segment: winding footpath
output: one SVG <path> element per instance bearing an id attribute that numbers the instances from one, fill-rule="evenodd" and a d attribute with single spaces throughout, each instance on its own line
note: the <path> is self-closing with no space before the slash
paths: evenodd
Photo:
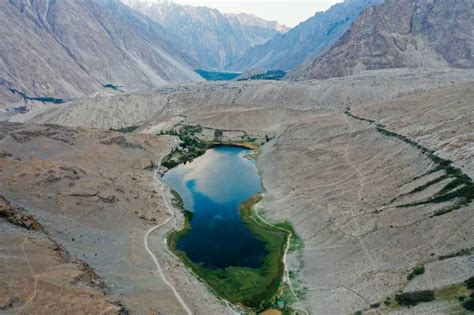
<path id="1" fill-rule="evenodd" d="M 176 218 L 174 217 L 173 210 L 170 206 L 165 195 L 164 190 L 163 183 L 157 178 L 157 173 L 161 165 L 161 158 L 153 176 L 156 181 L 160 183 L 161 189 L 161 193 L 166 206 L 168 210 L 171 215 L 169 218 L 159 225 L 155 226 L 148 230 L 144 237 L 144 246 L 149 255 L 151 256 L 156 267 L 156 270 L 162 279 L 165 284 L 169 287 L 178 301 L 181 305 L 183 309 L 188 315 L 192 315 L 192 312 L 181 296 L 177 291 L 174 285 L 171 284 L 167 279 L 154 253 L 149 249 L 148 243 L 149 235 L 161 227 L 166 225 L 171 219 L 175 219 L 175 229 L 176 227 Z"/>
<path id="2" fill-rule="evenodd" d="M 288 265 L 286 260 L 289 248 L 290 248 L 292 233 L 285 229 L 271 223 L 266 220 L 259 214 L 258 209 L 262 206 L 260 206 L 263 199 L 255 206 L 255 210 L 254 212 L 258 219 L 267 225 L 274 228 L 282 230 L 289 234 L 286 245 L 284 253 L 282 260 L 283 260 L 284 270 L 283 282 L 287 283 L 289 287 L 291 292 L 300 308 L 298 311 L 302 312 L 304 314 L 309 314 L 303 307 L 301 302 L 298 297 L 293 287 L 291 279 L 289 275 Z"/>
<path id="3" fill-rule="evenodd" d="M 177 230 L 178 228 L 177 220 L 165 194 L 163 182 L 158 177 L 158 171 L 161 165 L 161 158 L 155 169 L 153 177 L 160 185 L 160 191 L 166 207 L 168 209 L 170 216 L 162 223 L 148 230 L 144 237 L 144 246 L 149 255 L 151 256 L 156 267 L 156 271 L 163 280 L 163 281 L 171 290 L 185 312 L 189 315 L 193 314 L 190 309 L 176 289 L 176 287 L 168 281 L 156 256 L 149 247 L 148 242 L 149 237 L 153 232 L 166 225 L 173 219 L 174 221 L 174 229 Z M 290 234 L 287 240 L 283 257 L 284 272 L 283 281 L 287 283 L 292 294 L 300 307 L 300 309 L 296 309 L 304 314 L 309 314 L 302 306 L 302 304 L 295 291 L 289 274 L 288 265 L 286 260 L 289 249 L 290 248 L 292 233 L 284 229 L 269 222 L 260 216 L 257 209 L 260 204 L 255 207 L 255 214 L 264 224 L 284 231 Z M 238 314 L 226 299 L 222 300 L 231 313 Z M 166 248 L 167 245 L 165 237 L 164 243 Z M 178 144 L 175 138 L 175 148 Z M 217 295 L 212 288 L 208 287 L 213 292 Z M 174 257 L 178 258 L 171 253 L 169 253 Z"/>

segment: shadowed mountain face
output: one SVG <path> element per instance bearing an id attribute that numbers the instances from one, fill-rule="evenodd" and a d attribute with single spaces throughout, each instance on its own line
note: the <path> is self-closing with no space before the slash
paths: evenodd
<path id="1" fill-rule="evenodd" d="M 170 82 L 188 82 L 201 80 L 188 64 L 196 62 L 184 52 L 180 43 L 180 50 L 176 49 L 177 44 L 172 36 L 157 23 L 114 0 L 100 0 L 84 1 L 74 0 L 56 1 L 40 0 L 36 1 L 12 0 L 0 2 L 0 95 L 4 100 L 15 99 L 8 89 L 13 88 L 31 96 L 52 96 L 67 99 L 95 92 L 104 84 L 110 82 L 123 86 L 126 90 L 150 88 Z"/>
<path id="2" fill-rule="evenodd" d="M 438 68 L 445 67 L 474 68 L 474 37 L 473 33 L 474 17 L 473 13 L 474 7 L 472 0 L 461 0 L 457 1 L 443 0 L 386 0 L 384 4 L 369 9 L 352 25 L 350 29 L 330 50 L 314 59 L 289 76 L 293 79 L 320 79 L 355 74 L 365 70 L 408 67 L 425 67 Z"/>
<path id="3" fill-rule="evenodd" d="M 326 49 L 339 39 L 350 26 L 353 21 L 368 7 L 381 2 L 383 0 L 348 0 L 343 3 L 337 4 L 333 6 L 325 12 L 319 12 L 309 19 L 284 34 L 278 34 L 273 38 L 264 44 L 255 46 L 247 51 L 244 56 L 232 63 L 229 69 L 236 70 L 242 70 L 254 68 L 277 69 L 289 70 L 294 68 L 320 52 Z"/>
<path id="4" fill-rule="evenodd" d="M 136 0 L 123 0 L 127 5 L 159 22 L 162 26 L 180 36 L 190 47 L 189 53 L 202 63 L 204 67 L 208 69 L 221 70 L 243 55 L 252 46 L 263 43 L 270 39 L 276 34 L 286 31 L 286 27 L 272 21 L 268 21 L 249 14 L 227 14 L 221 13 L 217 10 L 204 7 L 187 6 L 165 1 L 151 2 Z"/>

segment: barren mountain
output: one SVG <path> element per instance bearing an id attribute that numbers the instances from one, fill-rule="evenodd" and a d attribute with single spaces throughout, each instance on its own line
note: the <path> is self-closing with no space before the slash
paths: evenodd
<path id="1" fill-rule="evenodd" d="M 318 79 L 355 74 L 365 70 L 408 67 L 422 67 L 441 68 L 445 67 L 468 68 L 474 68 L 474 3 L 470 0 L 451 1 L 447 0 L 386 0 L 383 4 L 367 9 L 344 36 L 328 51 L 322 55 L 318 56 L 289 75 L 290 79 Z"/>
<path id="2" fill-rule="evenodd" d="M 190 50 L 187 51 L 207 69 L 223 69 L 237 58 L 241 57 L 247 49 L 257 44 L 262 44 L 277 34 L 286 31 L 286 27 L 273 21 L 268 21 L 249 14 L 224 14 L 215 9 L 183 5 L 167 1 L 155 1 L 129 0 L 124 2 L 132 8 L 148 16 L 158 22 L 166 29 L 176 34 L 189 44 Z"/>
<path id="3" fill-rule="evenodd" d="M 303 63 L 309 58 L 324 51 L 340 38 L 349 27 L 354 20 L 368 7 L 381 2 L 383 0 L 347 0 L 344 2 L 333 6 L 325 12 L 319 12 L 309 19 L 283 34 L 276 34 L 272 39 L 265 43 L 251 48 L 240 58 L 234 61 L 228 68 L 234 70 L 244 70 L 254 68 L 275 69 L 290 70 Z"/>
<path id="4" fill-rule="evenodd" d="M 14 94 L 8 89 L 14 89 L 31 97 L 42 97 L 47 96 L 68 99 L 93 93 L 109 82 L 121 86 L 127 90 L 150 88 L 171 82 L 183 82 L 200 81 L 199 77 L 193 72 L 188 63 L 196 63 L 193 59 L 184 53 L 183 45 L 158 24 L 115 0 L 104 0 L 82 1 L 77 0 L 55 1 L 41 0 L 37 1 L 14 0 L 0 2 L 0 89 L 1 103 L 18 100 L 19 96 Z"/>

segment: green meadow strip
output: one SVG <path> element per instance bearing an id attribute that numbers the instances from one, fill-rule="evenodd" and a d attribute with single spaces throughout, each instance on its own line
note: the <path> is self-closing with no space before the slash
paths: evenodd
<path id="1" fill-rule="evenodd" d="M 398 197 L 401 197 L 423 191 L 429 187 L 446 179 L 451 178 L 452 180 L 444 186 L 441 190 L 425 200 L 418 201 L 397 206 L 398 208 L 410 207 L 427 204 L 433 204 L 453 201 L 453 204 L 435 212 L 432 217 L 440 216 L 466 206 L 474 200 L 474 184 L 471 178 L 460 170 L 452 165 L 452 161 L 441 158 L 435 154 L 435 152 L 427 148 L 404 136 L 389 130 L 383 125 L 377 123 L 373 120 L 357 116 L 351 113 L 350 109 L 346 109 L 345 114 L 356 119 L 374 124 L 378 132 L 387 137 L 394 138 L 404 142 L 417 149 L 437 165 L 422 176 L 415 177 L 417 179 L 429 174 L 439 171 L 444 171 L 443 175 L 429 182 L 414 189 L 408 193 Z"/>

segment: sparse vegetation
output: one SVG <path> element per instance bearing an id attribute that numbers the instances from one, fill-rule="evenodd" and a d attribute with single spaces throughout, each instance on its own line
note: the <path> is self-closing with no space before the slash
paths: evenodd
<path id="1" fill-rule="evenodd" d="M 214 141 L 222 141 L 223 133 L 223 131 L 221 130 L 216 129 L 214 132 Z"/>
<path id="2" fill-rule="evenodd" d="M 420 266 L 417 266 L 408 274 L 407 279 L 410 280 L 419 275 L 423 274 L 425 271 L 425 267 L 422 265 L 418 265 Z"/>
<path id="3" fill-rule="evenodd" d="M 440 203 L 444 202 L 453 201 L 452 204 L 434 213 L 432 217 L 440 216 L 463 207 L 471 203 L 474 198 L 474 184 L 469 176 L 465 174 L 459 169 L 451 165 L 452 161 L 438 157 L 433 151 L 426 148 L 404 136 L 388 130 L 382 124 L 378 124 L 373 120 L 368 119 L 356 116 L 347 108 L 345 114 L 355 119 L 375 124 L 377 131 L 386 136 L 398 139 L 410 145 L 419 150 L 437 165 L 426 173 L 426 175 L 442 170 L 445 174 L 429 182 L 414 189 L 403 196 L 416 193 L 424 190 L 429 187 L 446 179 L 451 178 L 452 180 L 448 183 L 438 192 L 431 197 L 424 200 L 414 202 L 401 205 L 397 207 L 409 207 L 426 204 Z"/>
<path id="4" fill-rule="evenodd" d="M 401 293 L 396 295 L 395 298 L 399 305 L 404 306 L 414 306 L 421 302 L 427 302 L 435 300 L 434 291 L 430 290 L 424 290 L 422 291 L 418 291 Z"/>
<path id="5" fill-rule="evenodd" d="M 214 141 L 205 141 L 200 139 L 199 136 L 203 130 L 202 126 L 198 125 L 185 125 L 178 129 L 174 129 L 167 131 L 161 131 L 159 135 L 170 135 L 179 137 L 180 142 L 179 146 L 176 148 L 162 160 L 162 165 L 167 168 L 170 169 L 180 164 L 187 163 L 204 154 L 207 149 L 218 146 L 235 146 L 244 147 L 255 151 L 251 154 L 248 157 L 255 157 L 259 149 L 259 144 L 255 142 L 257 139 L 246 136 L 243 140 L 237 141 L 225 141 L 222 139 L 224 131 L 218 129 L 214 131 Z"/>
<path id="6" fill-rule="evenodd" d="M 472 307 L 474 298 L 473 299 L 474 293 L 472 292 L 474 289 L 474 277 L 471 278 L 462 283 L 452 285 L 434 290 L 419 291 L 396 294 L 395 297 L 396 304 L 392 302 L 391 297 L 387 297 L 383 302 L 384 306 L 390 308 L 396 308 L 400 306 L 414 306 L 422 302 L 429 302 L 434 300 L 439 301 L 456 301 L 462 305 L 465 309 L 472 310 L 468 307 Z"/>
<path id="7" fill-rule="evenodd" d="M 462 307 L 469 311 L 474 311 L 474 297 L 469 297 L 469 298 L 465 300 L 461 303 Z"/>
<path id="8" fill-rule="evenodd" d="M 462 249 L 456 252 L 446 255 L 442 255 L 437 259 L 442 260 L 447 259 L 455 257 L 469 255 L 473 253 L 474 251 L 474 247 L 472 247 L 470 248 Z"/>
<path id="9" fill-rule="evenodd" d="M 435 293 L 435 299 L 438 300 L 459 300 L 460 297 L 464 298 L 468 296 L 469 295 L 469 291 L 464 283 L 460 283 L 462 284 L 457 284 L 446 287 L 441 288 L 436 290 Z"/>
<path id="10" fill-rule="evenodd" d="M 350 117 L 351 117 L 358 120 L 370 123 L 375 123 L 375 121 L 370 119 L 360 117 L 353 114 L 352 113 L 350 108 L 346 108 L 345 112 L 344 113 Z"/>
<path id="11" fill-rule="evenodd" d="M 140 127 L 138 126 L 128 126 L 130 127 L 117 128 L 119 129 L 110 128 L 111 131 L 115 131 L 123 133 L 130 133 L 134 131 Z"/>
<path id="12" fill-rule="evenodd" d="M 189 125 L 182 127 L 179 131 L 173 130 L 165 132 L 161 131 L 160 135 L 173 135 L 178 137 L 181 142 L 179 146 L 176 148 L 162 160 L 162 165 L 169 169 L 174 167 L 180 164 L 189 162 L 198 157 L 204 154 L 208 148 L 208 144 L 200 139 L 196 134 L 202 132 L 202 127 L 198 125 L 194 126 Z"/>
<path id="13" fill-rule="evenodd" d="M 474 277 L 472 277 L 467 280 L 465 282 L 466 287 L 471 290 L 474 290 Z"/>
<path id="14" fill-rule="evenodd" d="M 280 80 L 286 75 L 286 71 L 282 70 L 270 70 L 263 73 L 259 73 L 245 78 L 237 79 L 237 81 L 257 80 Z"/>

